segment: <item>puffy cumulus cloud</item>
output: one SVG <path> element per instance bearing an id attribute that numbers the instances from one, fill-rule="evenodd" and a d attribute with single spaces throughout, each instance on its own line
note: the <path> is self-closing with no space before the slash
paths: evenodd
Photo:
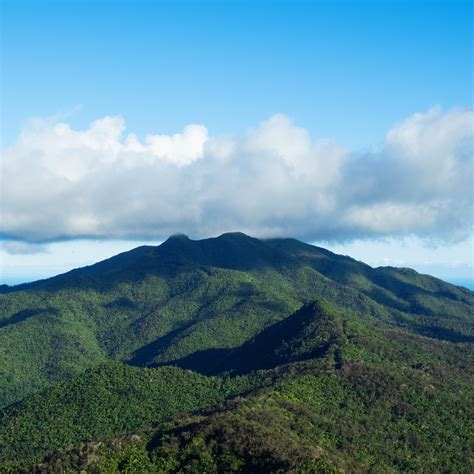
<path id="1" fill-rule="evenodd" d="M 202 157 L 204 144 L 208 139 L 208 135 L 206 127 L 199 125 L 189 125 L 184 128 L 183 133 L 171 135 L 148 135 L 145 140 L 147 145 L 142 151 L 149 151 L 152 156 L 158 159 L 162 159 L 181 166 L 189 164 Z"/>
<path id="2" fill-rule="evenodd" d="M 2 152 L 1 203 L 1 236 L 25 243 L 80 238 L 159 239 L 180 231 L 197 238 L 237 229 L 258 236 L 293 236 L 305 239 L 346 240 L 363 237 L 415 235 L 440 239 L 461 239 L 472 231 L 472 215 L 474 114 L 472 110 L 460 109 L 445 112 L 435 107 L 425 113 L 414 115 L 388 132 L 385 143 L 379 151 L 363 155 L 354 154 L 330 140 L 314 140 L 305 129 L 297 126 L 285 115 L 274 115 L 243 136 L 210 136 L 204 125 L 189 125 L 174 135 L 148 135 L 142 141 L 135 134 L 126 134 L 122 117 L 105 117 L 95 121 L 85 130 L 73 130 L 68 124 L 37 120 L 21 133 L 16 143 Z"/>
<path id="3" fill-rule="evenodd" d="M 345 170 L 348 194 L 353 203 L 345 213 L 345 220 L 360 230 L 387 235 L 406 235 L 411 233 L 423 236 L 452 240 L 463 239 L 471 232 L 473 219 L 473 168 L 474 146 L 474 110 L 456 109 L 444 113 L 437 107 L 422 114 L 416 114 L 394 127 L 388 132 L 384 148 L 378 152 L 351 160 Z"/>

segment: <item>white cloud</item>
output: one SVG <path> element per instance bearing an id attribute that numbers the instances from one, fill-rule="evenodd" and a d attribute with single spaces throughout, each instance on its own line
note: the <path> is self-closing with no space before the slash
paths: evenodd
<path id="1" fill-rule="evenodd" d="M 425 113 L 418 113 L 392 128 L 387 135 L 387 145 L 394 148 L 394 152 L 399 154 L 400 158 L 417 162 L 440 163 L 450 163 L 460 157 L 459 153 L 465 147 L 471 147 L 472 151 L 473 141 L 474 111 L 470 110 L 455 109 L 443 114 L 441 107 L 433 107 Z"/>
<path id="2" fill-rule="evenodd" d="M 183 133 L 171 135 L 148 135 L 145 139 L 147 147 L 142 150 L 143 152 L 150 151 L 152 156 L 162 159 L 181 166 L 189 164 L 202 157 L 204 145 L 208 138 L 207 128 L 202 125 L 189 125 L 184 128 Z"/>
<path id="3" fill-rule="evenodd" d="M 85 130 L 74 130 L 66 123 L 37 120 L 21 133 L 15 145 L 2 152 L 0 236 L 20 241 L 42 241 L 81 238 L 130 238 L 159 239 L 177 231 L 199 237 L 237 229 L 259 236 L 289 235 L 310 240 L 317 239 L 347 240 L 362 237 L 417 235 L 445 239 L 465 238 L 472 229 L 472 172 L 474 112 L 458 109 L 447 112 L 434 108 L 425 113 L 414 115 L 388 132 L 385 145 L 376 153 L 357 156 L 330 140 L 314 140 L 308 132 L 283 115 L 274 115 L 244 136 L 210 137 L 205 126 L 192 124 L 174 135 L 150 134 L 142 141 L 133 133 L 125 134 L 125 123 L 121 117 L 105 117 L 95 121 Z"/>

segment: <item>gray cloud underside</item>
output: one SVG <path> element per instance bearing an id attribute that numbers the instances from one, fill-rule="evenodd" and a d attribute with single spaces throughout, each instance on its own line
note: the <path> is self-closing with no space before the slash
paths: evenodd
<path id="1" fill-rule="evenodd" d="M 256 236 L 292 236 L 310 240 L 347 240 L 362 237 L 415 235 L 443 240 L 464 239 L 472 230 L 474 112 L 465 108 L 445 112 L 434 107 L 425 113 L 415 114 L 388 131 L 384 145 L 374 153 L 354 154 L 328 139 L 314 141 L 306 130 L 296 126 L 285 115 L 275 115 L 242 137 L 211 137 L 203 125 L 190 125 L 176 135 L 148 135 L 142 142 L 133 134 L 125 135 L 123 118 L 105 117 L 94 122 L 84 131 L 75 131 L 68 124 L 37 120 L 20 134 L 16 144 L 2 152 L 1 226 L 0 233 L 5 238 L 28 242 L 40 242 L 83 237 L 100 238 L 159 239 L 179 231 L 198 238 L 238 229 Z"/>

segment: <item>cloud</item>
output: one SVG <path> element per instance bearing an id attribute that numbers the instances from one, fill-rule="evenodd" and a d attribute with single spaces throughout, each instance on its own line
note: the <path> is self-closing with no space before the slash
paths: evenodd
<path id="1" fill-rule="evenodd" d="M 444 240 L 463 239 L 471 232 L 472 227 L 474 111 L 467 109 L 456 109 L 444 112 L 438 107 L 423 113 L 416 114 L 389 130 L 384 145 L 377 152 L 361 155 L 352 153 L 331 140 L 314 140 L 305 129 L 297 126 L 285 115 L 274 115 L 243 136 L 210 136 L 205 126 L 193 123 L 174 135 L 148 135 L 142 141 L 134 134 L 125 134 L 125 121 L 120 117 L 104 117 L 92 122 L 86 130 L 73 130 L 67 123 L 36 120 L 20 134 L 15 144 L 2 152 L 1 203 L 1 236 L 26 243 L 81 238 L 159 239 L 178 232 L 200 237 L 238 229 L 257 236 L 293 236 L 309 240 L 350 240 L 355 238 L 414 235 Z"/>
<path id="2" fill-rule="evenodd" d="M 15 255 L 30 255 L 48 253 L 49 251 L 48 246 L 43 244 L 32 243 L 21 241 L 8 240 L 1 242 L 0 249 L 10 254 Z"/>
<path id="3" fill-rule="evenodd" d="M 145 139 L 147 146 L 140 151 L 149 152 L 154 158 L 165 160 L 180 166 L 188 165 L 203 156 L 203 147 L 208 138 L 207 128 L 202 125 L 189 125 L 184 128 L 182 133 L 171 135 L 148 135 Z"/>

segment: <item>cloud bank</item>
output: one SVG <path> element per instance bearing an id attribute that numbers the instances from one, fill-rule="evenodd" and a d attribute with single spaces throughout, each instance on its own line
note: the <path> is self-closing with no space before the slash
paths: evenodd
<path id="1" fill-rule="evenodd" d="M 160 239 L 179 231 L 198 238 L 236 229 L 257 236 L 293 236 L 308 240 L 348 240 L 356 238 L 412 235 L 444 240 L 465 239 L 472 231 L 474 110 L 457 109 L 444 112 L 438 107 L 416 114 L 389 130 L 381 150 L 362 154 L 353 153 L 331 140 L 314 140 L 308 132 L 283 115 L 272 116 L 244 136 L 210 136 L 205 126 L 193 123 L 174 135 L 149 135 L 140 140 L 134 133 L 126 134 L 122 117 L 104 117 L 95 121 L 85 130 L 73 130 L 67 123 L 36 119 L 19 136 L 15 144 L 2 152 L 1 201 L 1 234 L 4 238 L 28 243 L 80 238 Z"/>

